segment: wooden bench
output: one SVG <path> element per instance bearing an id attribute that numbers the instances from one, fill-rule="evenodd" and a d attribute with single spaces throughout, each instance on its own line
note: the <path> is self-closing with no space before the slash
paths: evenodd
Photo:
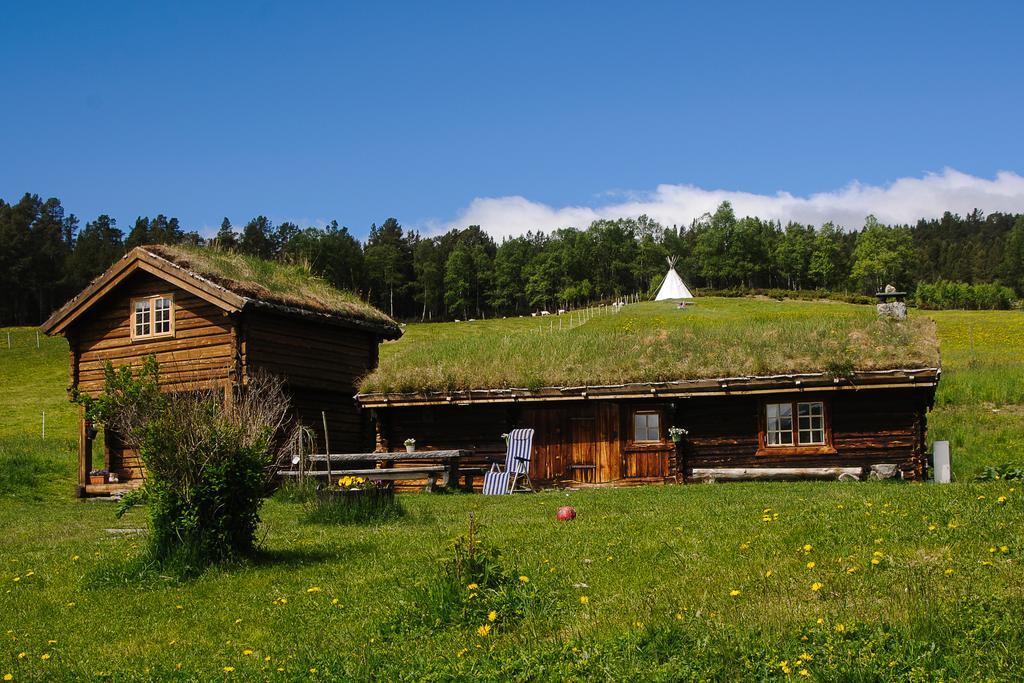
<path id="1" fill-rule="evenodd" d="M 332 481 L 348 476 L 359 477 L 370 480 L 379 480 L 394 481 L 399 480 L 426 479 L 425 490 L 432 491 L 440 480 L 441 486 L 446 487 L 450 484 L 450 475 L 449 468 L 445 465 L 427 465 L 403 468 L 384 468 L 335 470 L 329 473 L 325 471 L 306 471 L 303 476 L 321 478 L 331 477 Z M 298 471 L 288 470 L 279 473 L 284 476 L 300 476 Z"/>
<path id="2" fill-rule="evenodd" d="M 341 478 L 347 476 L 357 476 L 372 480 L 384 480 L 388 481 L 426 479 L 425 490 L 432 491 L 438 483 L 445 487 L 458 484 L 460 477 L 465 476 L 467 485 L 471 489 L 473 476 L 482 472 L 478 467 L 465 470 L 459 469 L 459 460 L 471 452 L 462 450 L 437 451 L 327 454 L 313 454 L 305 457 L 306 464 L 326 464 L 329 469 L 279 470 L 278 475 L 290 477 L 300 476 Z M 366 468 L 365 464 L 375 462 L 380 464 L 391 463 L 391 467 Z M 404 467 L 394 466 L 398 460 L 415 463 Z M 352 468 L 353 464 L 364 464 L 362 468 Z M 334 463 L 342 465 L 341 469 L 334 469 Z"/>

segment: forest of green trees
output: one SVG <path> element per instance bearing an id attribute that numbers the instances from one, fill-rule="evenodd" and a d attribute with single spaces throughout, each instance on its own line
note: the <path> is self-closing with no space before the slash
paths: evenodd
<path id="1" fill-rule="evenodd" d="M 0 200 L 0 324 L 38 324 L 130 248 L 149 243 L 193 243 L 307 265 L 312 272 L 341 288 L 355 291 L 398 319 L 462 319 L 512 315 L 653 291 L 664 274 L 666 255 L 679 256 L 678 271 L 691 288 L 709 290 L 766 288 L 871 294 L 888 283 L 913 291 L 921 284 L 954 283 L 922 288 L 935 308 L 943 305 L 942 295 L 976 303 L 989 300 L 990 287 L 977 295 L 963 285 L 1002 284 L 995 291 L 1024 296 L 1024 214 L 945 214 L 941 219 L 919 220 L 916 225 L 883 225 L 869 215 L 858 229 L 847 231 L 829 223 L 814 226 L 737 216 L 728 202 L 686 226 L 664 226 L 648 218 L 596 221 L 584 229 L 566 227 L 549 234 L 533 232 L 497 243 L 477 225 L 431 237 L 403 228 L 394 217 L 372 226 L 364 243 L 335 221 L 324 227 L 303 227 L 287 222 L 276 225 L 261 215 L 236 229 L 226 217 L 217 235 L 206 238 L 164 215 L 138 218 L 125 233 L 108 214 L 81 225 L 77 216 L 66 212 L 58 199 L 26 194 L 13 204 Z"/>

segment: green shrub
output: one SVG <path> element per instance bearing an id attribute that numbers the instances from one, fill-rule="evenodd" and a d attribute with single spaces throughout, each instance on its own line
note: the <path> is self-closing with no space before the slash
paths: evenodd
<path id="1" fill-rule="evenodd" d="M 926 309 L 1005 310 L 1014 308 L 1017 304 L 1017 299 L 1013 290 L 997 283 L 988 283 L 972 284 L 942 280 L 932 283 L 921 283 L 916 286 L 914 301 L 919 308 Z"/>
<path id="2" fill-rule="evenodd" d="M 1001 480 L 1014 481 L 1024 481 L 1024 465 L 1017 463 L 1006 463 L 1001 465 L 984 467 L 982 471 L 974 477 L 976 481 L 997 481 Z"/>
<path id="3" fill-rule="evenodd" d="M 149 553 L 153 562 L 191 575 L 211 564 L 235 560 L 253 553 L 261 506 L 268 491 L 268 476 L 278 447 L 289 442 L 281 437 L 288 406 L 279 382 L 265 376 L 257 376 L 225 406 L 222 393 L 204 390 L 169 394 L 159 391 L 159 369 L 154 358 L 148 357 L 136 374 L 128 367 L 116 369 L 107 363 L 104 394 L 98 397 L 79 396 L 89 418 L 102 423 L 119 434 L 126 444 L 138 450 L 146 471 L 145 493 L 130 497 L 116 510 L 120 516 L 134 503 L 148 501 L 150 522 Z"/>

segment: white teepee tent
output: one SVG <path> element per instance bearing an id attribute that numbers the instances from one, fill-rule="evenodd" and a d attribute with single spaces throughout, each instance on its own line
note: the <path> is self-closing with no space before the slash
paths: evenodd
<path id="1" fill-rule="evenodd" d="M 677 261 L 676 256 L 669 256 L 667 259 L 669 267 L 668 271 L 655 297 L 655 301 L 677 299 L 689 299 L 694 297 L 687 287 L 674 268 Z"/>

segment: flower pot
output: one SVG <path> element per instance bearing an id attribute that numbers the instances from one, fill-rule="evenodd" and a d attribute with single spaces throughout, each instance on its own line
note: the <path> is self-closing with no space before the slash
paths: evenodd
<path id="1" fill-rule="evenodd" d="M 405 447 L 407 452 L 410 453 L 414 453 L 415 451 L 415 444 L 411 445 L 406 445 Z"/>
<path id="2" fill-rule="evenodd" d="M 100 485 L 106 483 L 106 475 L 89 475 L 89 485 Z"/>
<path id="3" fill-rule="evenodd" d="M 671 438 L 673 442 L 677 444 L 681 442 L 682 440 L 682 436 L 672 436 Z"/>

